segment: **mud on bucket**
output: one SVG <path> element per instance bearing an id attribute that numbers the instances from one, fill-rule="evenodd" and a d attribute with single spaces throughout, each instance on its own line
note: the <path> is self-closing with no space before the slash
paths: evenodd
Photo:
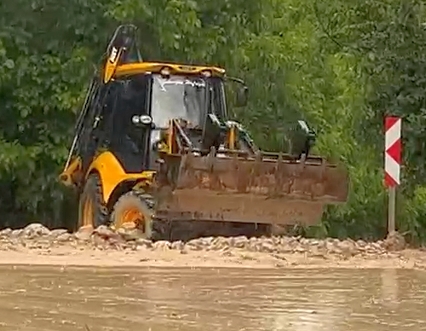
<path id="1" fill-rule="evenodd" d="M 348 194 L 348 176 L 346 170 L 335 165 L 328 164 L 321 158 L 310 158 L 304 161 L 298 161 L 287 159 L 281 154 L 259 155 L 255 158 L 232 156 L 221 157 L 212 155 L 198 156 L 187 154 L 181 158 L 175 168 L 177 173 L 174 191 L 160 199 L 157 210 L 158 215 L 167 215 L 173 219 L 244 222 L 290 225 L 290 224 L 313 225 L 320 221 L 325 205 L 345 202 Z"/>

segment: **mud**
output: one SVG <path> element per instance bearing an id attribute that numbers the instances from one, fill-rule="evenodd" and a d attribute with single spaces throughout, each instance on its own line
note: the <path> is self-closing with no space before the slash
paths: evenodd
<path id="1" fill-rule="evenodd" d="M 251 331 L 274 330 L 327 331 L 332 330 L 381 331 L 426 330 L 426 320 L 424 309 L 426 302 L 426 274 L 418 271 L 389 269 L 349 270 L 340 269 L 318 270 L 260 270 L 208 268 L 122 268 L 19 267 L 3 266 L 0 270 L 0 322 L 1 330 L 10 331 L 54 331 L 97 330 L 131 331 L 150 330 L 154 331 L 191 330 L 215 331 L 220 330 L 240 330 Z"/>
<path id="2" fill-rule="evenodd" d="M 317 224 L 321 217 L 325 205 L 346 202 L 348 193 L 348 177 L 347 170 L 328 163 L 320 158 L 310 158 L 301 160 L 283 160 L 283 155 L 270 153 L 264 155 L 260 154 L 256 157 L 239 157 L 235 154 L 231 157 L 224 156 L 232 151 L 224 152 L 223 157 L 215 157 L 216 153 L 214 148 L 208 156 L 196 156 L 191 153 L 185 155 L 182 159 L 181 166 L 174 194 L 164 195 L 158 206 L 158 212 L 170 212 L 178 215 L 183 212 L 186 217 L 197 220 L 229 220 L 237 222 L 251 222 L 255 220 L 265 224 L 274 224 L 279 220 L 280 224 L 297 224 L 310 225 Z M 173 164 L 165 178 L 173 177 L 177 160 L 173 156 L 173 161 L 169 160 L 165 164 Z M 166 185 L 166 181 L 162 182 L 161 186 Z"/>
<path id="3" fill-rule="evenodd" d="M 73 234 L 61 229 L 51 231 L 40 224 L 32 224 L 21 230 L 13 230 L 7 229 L 0 231 L 0 264 L 38 264 L 116 266 L 210 266 L 264 268 L 316 268 L 320 267 L 367 268 L 395 268 L 426 269 L 426 252 L 408 248 L 401 236 L 397 234 L 382 241 L 375 242 L 329 239 L 323 240 L 281 236 L 277 237 L 207 237 L 183 241 L 147 240 L 136 230 L 120 230 L 115 232 L 104 226 L 95 229 L 83 228 Z"/>
<path id="4" fill-rule="evenodd" d="M 84 228 L 73 234 L 61 229 L 51 231 L 40 224 L 32 224 L 21 230 L 6 229 L 0 232 L 0 329 L 7 331 L 18 330 L 27 331 L 108 330 L 112 331 L 227 330 L 348 330 L 367 331 L 410 330 L 426 330 L 424 307 L 426 303 L 426 251 L 409 249 L 400 235 L 395 234 L 383 241 L 371 242 L 332 239 L 320 240 L 297 237 L 208 237 L 185 241 L 145 240 L 136 230 L 122 230 L 115 232 L 106 227 Z"/>

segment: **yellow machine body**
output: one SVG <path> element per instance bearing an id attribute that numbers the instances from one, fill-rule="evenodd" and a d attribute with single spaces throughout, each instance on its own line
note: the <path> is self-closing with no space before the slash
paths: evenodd
<path id="1" fill-rule="evenodd" d="M 259 149 L 241 124 L 232 121 L 227 117 L 224 85 L 229 79 L 221 67 L 143 61 L 138 52 L 134 53 L 134 39 L 122 37 L 132 33 L 133 26 L 118 27 L 108 47 L 102 70 L 95 75 L 76 125 L 76 132 L 67 162 L 60 178 L 65 185 L 77 187 L 80 193 L 80 213 L 78 225 L 123 224 L 125 218 L 132 218 L 133 224 L 139 224 L 135 218 L 142 218 L 146 235 L 151 235 L 152 220 L 212 221 L 269 224 L 295 224 L 312 225 L 320 222 L 325 205 L 343 203 L 347 200 L 349 184 L 348 173 L 343 165 L 330 163 L 323 157 L 309 155 L 314 135 L 303 120 L 297 123 L 303 137 L 294 140 L 293 150 L 285 153 L 266 152 Z M 237 94 L 237 103 L 244 103 L 248 91 L 244 84 Z M 165 107 L 164 100 L 173 100 Z M 155 108 L 158 102 L 162 105 L 159 110 Z M 182 116 L 182 110 L 188 111 Z M 129 140 L 131 144 L 125 149 Z"/>

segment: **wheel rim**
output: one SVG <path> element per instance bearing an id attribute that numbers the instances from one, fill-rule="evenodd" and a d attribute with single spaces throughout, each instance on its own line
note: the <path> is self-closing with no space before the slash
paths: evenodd
<path id="1" fill-rule="evenodd" d="M 93 208 L 93 204 L 91 200 L 92 199 L 86 198 L 84 202 L 83 209 L 83 218 L 81 226 L 92 226 L 93 228 L 93 219 L 94 217 L 93 212 L 94 212 Z"/>
<path id="2" fill-rule="evenodd" d="M 142 211 L 141 211 L 136 207 L 132 208 L 130 208 L 121 213 L 116 219 L 113 225 L 115 229 L 122 228 L 132 229 L 137 228 L 142 230 L 145 231 L 145 217 Z"/>

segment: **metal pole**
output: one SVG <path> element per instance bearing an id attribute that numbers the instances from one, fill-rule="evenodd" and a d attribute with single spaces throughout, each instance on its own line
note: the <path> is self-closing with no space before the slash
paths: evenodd
<path id="1" fill-rule="evenodd" d="M 388 234 L 391 234 L 395 232 L 395 213 L 396 207 L 395 209 L 396 203 L 396 186 L 391 186 L 393 187 L 389 187 L 388 206 Z"/>

